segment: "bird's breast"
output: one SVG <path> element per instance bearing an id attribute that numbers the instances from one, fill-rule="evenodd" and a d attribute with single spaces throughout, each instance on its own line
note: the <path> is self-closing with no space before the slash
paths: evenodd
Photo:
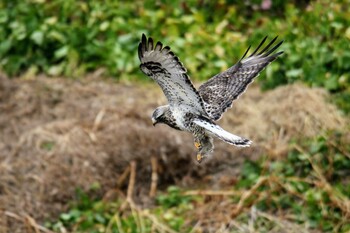
<path id="1" fill-rule="evenodd" d="M 188 126 L 187 126 L 189 122 L 188 121 L 185 116 L 186 115 L 183 109 L 175 108 L 173 109 L 172 110 L 172 114 L 178 127 L 182 130 L 185 131 L 189 131 Z"/>

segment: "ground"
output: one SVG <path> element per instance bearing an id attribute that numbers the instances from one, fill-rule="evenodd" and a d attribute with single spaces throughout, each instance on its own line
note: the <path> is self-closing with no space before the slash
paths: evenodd
<path id="1" fill-rule="evenodd" d="M 345 117 L 330 103 L 328 94 L 322 89 L 312 89 L 299 84 L 284 86 L 270 91 L 262 92 L 257 84 L 251 85 L 248 90 L 223 117 L 219 124 L 228 131 L 253 140 L 253 145 L 249 148 L 237 148 L 216 140 L 215 154 L 204 163 L 197 165 L 192 135 L 174 130 L 164 125 L 152 126 L 150 117 L 154 108 L 166 102 L 159 88 L 153 83 L 118 83 L 92 76 L 82 80 L 73 80 L 60 78 L 34 77 L 15 79 L 0 77 L 0 212 L 0 232 L 23 232 L 27 221 L 32 220 L 39 224 L 56 217 L 68 208 L 68 204 L 74 199 L 78 187 L 93 196 L 109 200 L 126 194 L 128 183 L 123 175 L 132 162 L 136 167 L 136 175 L 133 198 L 137 205 L 151 208 L 153 198 L 150 192 L 152 169 L 152 162 L 156 161 L 158 178 L 157 189 L 164 190 L 171 185 L 176 185 L 186 189 L 227 190 L 235 182 L 245 159 L 257 160 L 264 153 L 277 158 L 286 155 L 289 143 L 293 138 L 313 137 L 325 130 L 333 129 L 342 130 L 348 123 Z M 212 198 L 197 218 L 206 218 L 207 211 L 223 210 L 228 206 L 219 198 Z M 99 189 L 90 189 L 97 185 Z"/>

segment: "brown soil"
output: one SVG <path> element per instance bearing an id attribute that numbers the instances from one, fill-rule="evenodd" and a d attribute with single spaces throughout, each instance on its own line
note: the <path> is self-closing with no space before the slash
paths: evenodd
<path id="1" fill-rule="evenodd" d="M 341 129 L 348 124 L 343 116 L 327 100 L 327 93 L 320 89 L 312 89 L 299 85 L 285 86 L 263 93 L 253 84 L 225 115 L 219 124 L 229 131 L 251 139 L 254 143 L 251 148 L 240 149 L 217 141 L 214 156 L 199 166 L 195 161 L 195 152 L 192 136 L 186 133 L 174 130 L 162 125 L 153 128 L 150 117 L 154 107 L 165 103 L 165 99 L 156 84 L 120 84 L 94 78 L 77 81 L 65 79 L 38 77 L 34 79 L 7 79 L 1 75 L 0 80 L 0 216 L 0 229 L 21 232 L 21 227 L 16 219 L 8 216 L 29 216 L 40 222 L 55 217 L 67 208 L 69 203 L 75 198 L 76 189 L 80 188 L 96 197 L 108 196 L 116 188 L 125 192 L 128 181 L 123 182 L 121 176 L 131 161 L 136 161 L 137 171 L 134 200 L 141 204 L 149 203 L 148 193 L 151 181 L 151 156 L 156 157 L 158 162 L 158 189 L 163 189 L 172 184 L 190 188 L 201 187 L 208 189 L 219 189 L 230 184 L 239 173 L 240 166 L 245 158 L 255 159 L 265 152 L 273 156 L 284 156 L 287 151 L 290 139 L 316 136 L 322 131 L 330 129 Z M 98 183 L 101 187 L 97 192 L 90 188 Z"/>

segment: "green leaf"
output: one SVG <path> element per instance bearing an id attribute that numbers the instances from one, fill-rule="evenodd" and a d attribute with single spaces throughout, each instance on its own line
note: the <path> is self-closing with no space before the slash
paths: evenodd
<path id="1" fill-rule="evenodd" d="M 9 12 L 3 9 L 1 9 L 0 12 L 0 24 L 2 24 L 8 22 L 9 16 Z"/>
<path id="2" fill-rule="evenodd" d="M 291 78 L 295 78 L 301 76 L 301 75 L 303 72 L 303 70 L 301 69 L 291 69 L 293 70 L 289 70 L 286 72 L 286 76 Z"/>
<path id="3" fill-rule="evenodd" d="M 0 56 L 2 56 L 9 51 L 12 45 L 12 43 L 10 39 L 9 39 L 2 41 L 0 44 Z"/>
<path id="4" fill-rule="evenodd" d="M 44 33 L 41 31 L 35 31 L 31 34 L 30 39 L 34 41 L 34 43 L 38 45 L 42 45 L 44 38 Z"/>
<path id="5" fill-rule="evenodd" d="M 62 74 L 64 67 L 64 63 L 63 63 L 56 65 L 52 65 L 51 68 L 50 66 L 47 72 L 49 75 L 54 76 L 58 76 Z"/>
<path id="6" fill-rule="evenodd" d="M 325 81 L 325 86 L 328 90 L 332 91 L 333 90 L 337 90 L 339 86 L 338 79 L 338 77 L 334 76 L 332 76 Z"/>
<path id="7" fill-rule="evenodd" d="M 56 59 L 58 59 L 64 57 L 68 54 L 69 48 L 68 46 L 64 46 L 59 49 L 55 51 L 54 55 Z"/>

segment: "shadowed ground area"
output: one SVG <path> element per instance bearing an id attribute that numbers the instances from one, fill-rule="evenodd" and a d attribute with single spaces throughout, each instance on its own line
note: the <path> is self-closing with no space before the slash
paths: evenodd
<path id="1" fill-rule="evenodd" d="M 312 89 L 298 84 L 281 87 L 271 91 L 261 92 L 257 85 L 251 85 L 246 92 L 223 117 L 219 124 L 232 133 L 249 138 L 254 142 L 251 148 L 241 149 L 216 141 L 214 156 L 199 166 L 196 162 L 192 136 L 186 133 L 173 130 L 163 125 L 152 126 L 150 117 L 154 108 L 166 102 L 160 90 L 155 84 L 121 84 L 92 77 L 79 81 L 55 78 L 39 77 L 32 79 L 8 79 L 0 76 L 0 212 L 4 217 L 0 222 L 2 228 L 11 232 L 22 232 L 25 223 L 16 217 L 26 217 L 41 223 L 46 220 L 56 218 L 58 214 L 67 209 L 70 201 L 74 200 L 77 187 L 93 196 L 111 199 L 125 194 L 127 187 L 127 179 L 123 176 L 131 161 L 135 161 L 136 171 L 133 200 L 141 206 L 152 207 L 152 200 L 149 196 L 152 170 L 151 161 L 155 159 L 158 165 L 157 169 L 158 179 L 157 188 L 163 190 L 174 184 L 186 188 L 203 188 L 213 190 L 220 190 L 232 184 L 240 172 L 241 165 L 246 157 L 254 160 L 264 153 L 274 157 L 286 156 L 289 141 L 295 138 L 313 137 L 325 130 L 335 129 L 341 131 L 349 124 L 346 120 L 328 100 L 328 94 L 320 89 Z M 217 209 L 226 209 L 225 205 L 215 205 L 218 200 L 212 199 L 211 207 L 204 208 L 202 214 L 205 219 L 205 211 Z M 95 185 L 101 186 L 98 190 L 90 188 Z"/>

